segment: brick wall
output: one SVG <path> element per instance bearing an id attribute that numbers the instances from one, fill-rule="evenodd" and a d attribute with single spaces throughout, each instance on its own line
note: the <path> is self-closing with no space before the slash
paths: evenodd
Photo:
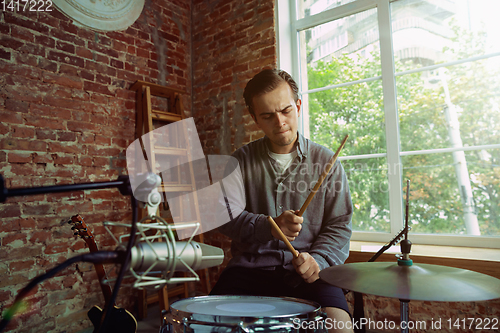
<path id="1" fill-rule="evenodd" d="M 193 114 L 205 154 L 230 154 L 239 147 L 262 136 L 253 122 L 245 106 L 243 98 L 243 90 L 248 80 L 265 67 L 276 67 L 276 54 L 274 20 L 274 1 L 266 0 L 193 0 L 193 34 L 192 38 L 193 52 Z M 218 232 L 209 232 L 204 235 L 207 243 L 223 248 L 227 258 L 221 267 L 210 268 L 212 284 L 214 284 L 219 274 L 230 258 L 230 240 Z"/>
<path id="2" fill-rule="evenodd" d="M 185 89 L 184 104 L 189 115 L 191 107 L 191 5 L 188 0 L 148 1 L 140 18 L 127 31 L 102 33 L 78 27 L 54 8 L 53 12 L 4 12 L 0 14 L 0 172 L 6 180 L 7 188 L 41 186 L 115 180 L 120 174 L 126 174 L 125 149 L 134 140 L 135 122 L 135 94 L 128 89 L 137 79 Z M 114 249 L 114 243 L 103 228 L 103 221 L 131 222 L 129 198 L 123 196 L 115 189 L 10 198 L 0 206 L 0 312 L 11 304 L 18 291 L 37 275 L 75 255 L 88 252 L 84 240 L 75 238 L 66 221 L 79 212 L 90 227 L 100 249 Z M 7 331 L 26 332 L 76 332 L 90 325 L 85 313 L 94 304 L 103 305 L 103 299 L 92 264 L 77 264 L 38 286 L 28 298 L 29 309 L 11 322 Z M 133 311 L 129 288 L 121 288 L 118 305 Z"/>

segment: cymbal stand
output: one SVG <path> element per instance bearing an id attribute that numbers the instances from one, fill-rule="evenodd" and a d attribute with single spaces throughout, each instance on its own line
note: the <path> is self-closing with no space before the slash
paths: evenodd
<path id="1" fill-rule="evenodd" d="M 409 300 L 404 300 L 400 299 L 400 306 L 401 328 L 401 332 L 409 332 L 408 324 L 409 322 Z M 405 323 L 403 326 L 403 322 Z"/>
<path id="2" fill-rule="evenodd" d="M 401 241 L 400 245 L 401 249 L 401 254 L 398 258 L 398 266 L 412 266 L 413 262 L 409 257 L 411 250 L 411 246 L 412 244 L 410 240 L 408 240 L 408 232 L 409 224 L 408 226 L 409 214 L 409 187 L 411 181 L 407 180 L 406 206 L 405 223 L 405 231 L 404 235 L 405 239 Z M 402 333 L 409 333 L 409 304 L 410 300 L 400 299 L 400 314 L 401 320 L 400 327 Z"/>

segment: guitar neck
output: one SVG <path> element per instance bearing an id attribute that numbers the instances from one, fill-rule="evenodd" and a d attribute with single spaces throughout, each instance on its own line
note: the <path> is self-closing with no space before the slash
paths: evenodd
<path id="1" fill-rule="evenodd" d="M 76 215 L 71 218 L 71 222 L 75 223 L 75 225 L 72 229 L 77 231 L 76 235 L 80 235 L 86 243 L 91 253 L 94 253 L 99 251 L 97 246 L 93 235 L 83 220 L 79 215 Z M 112 294 L 112 290 L 110 286 L 102 281 L 107 280 L 107 275 L 103 265 L 99 263 L 94 263 L 94 267 L 96 271 L 101 289 L 103 293 L 105 300 L 107 305 L 111 300 Z"/>
<path id="2" fill-rule="evenodd" d="M 94 264 L 94 267 L 96 271 L 99 280 L 100 286 L 104 296 L 106 304 L 110 302 L 112 295 L 112 291 L 111 286 L 107 284 L 102 282 L 107 278 L 106 272 L 103 265 L 101 264 Z"/>

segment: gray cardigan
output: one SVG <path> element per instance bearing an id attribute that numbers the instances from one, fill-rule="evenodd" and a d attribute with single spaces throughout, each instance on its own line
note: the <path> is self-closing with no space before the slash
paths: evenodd
<path id="1" fill-rule="evenodd" d="M 245 210 L 238 217 L 218 228 L 221 232 L 232 239 L 231 252 L 233 256 L 227 267 L 237 266 L 253 268 L 272 269 L 281 266 L 291 271 L 295 269 L 291 263 L 292 255 L 283 242 L 273 238 L 267 216 L 277 217 L 285 210 L 299 210 L 327 164 L 334 154 L 332 151 L 303 137 L 298 132 L 297 156 L 288 169 L 282 175 L 270 155 L 266 137 L 254 141 L 236 150 L 233 155 L 239 162 L 244 184 L 246 200 Z M 347 178 L 341 164 L 338 159 L 303 215 L 304 221 L 299 236 L 291 243 L 298 252 L 309 252 L 317 262 L 321 269 L 343 263 L 348 256 L 350 239 L 352 231 L 351 219 L 353 210 Z"/>

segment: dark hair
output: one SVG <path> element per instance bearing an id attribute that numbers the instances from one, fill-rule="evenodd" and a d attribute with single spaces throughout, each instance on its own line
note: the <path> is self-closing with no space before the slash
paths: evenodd
<path id="1" fill-rule="evenodd" d="M 270 92 L 277 88 L 277 86 L 283 82 L 286 82 L 291 88 L 294 100 L 298 101 L 298 88 L 297 84 L 293 79 L 290 74 L 282 70 L 274 69 L 264 69 L 253 77 L 247 84 L 244 90 L 243 96 L 250 113 L 255 116 L 255 111 L 253 108 L 253 98 L 260 95 Z"/>

